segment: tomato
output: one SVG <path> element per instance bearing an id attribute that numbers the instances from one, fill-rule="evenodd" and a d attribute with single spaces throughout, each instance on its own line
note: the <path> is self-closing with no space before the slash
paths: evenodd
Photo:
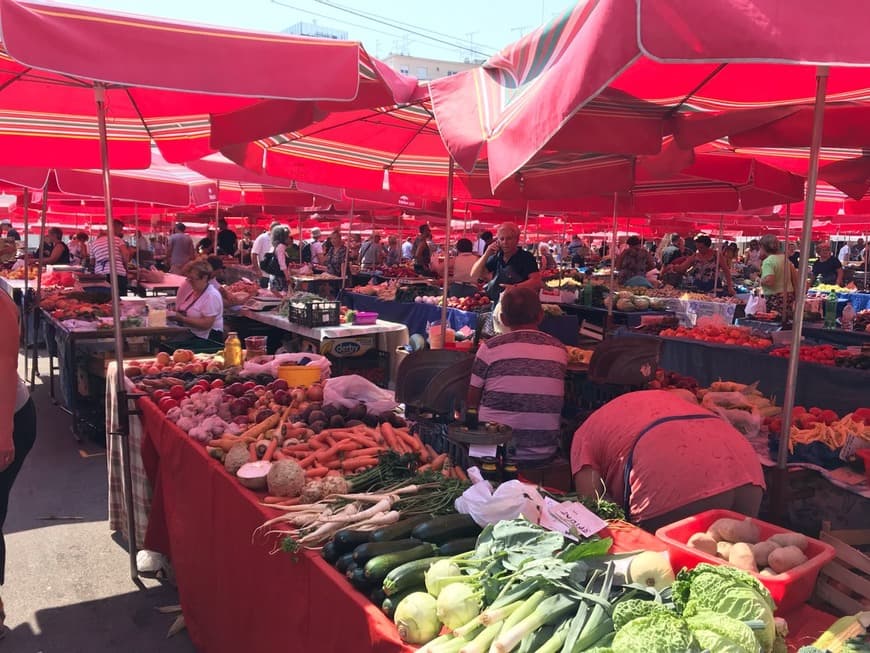
<path id="1" fill-rule="evenodd" d="M 223 388 L 224 386 L 224 382 L 223 380 L 218 378 L 218 379 L 213 380 L 210 385 L 211 390 L 212 389 Z"/>
<path id="2" fill-rule="evenodd" d="M 168 393 L 164 390 L 157 390 L 152 393 L 152 399 L 156 402 L 160 403 L 159 402 L 162 398 L 166 397 Z"/>
<path id="3" fill-rule="evenodd" d="M 205 379 L 200 379 L 195 385 L 195 387 L 200 387 L 204 390 L 206 391 L 210 389 L 211 389 L 210 383 Z"/>
<path id="4" fill-rule="evenodd" d="M 186 391 L 182 385 L 173 385 L 169 392 L 170 397 L 174 399 L 179 400 L 186 396 Z"/>
<path id="5" fill-rule="evenodd" d="M 178 402 L 174 399 L 170 397 L 165 397 L 160 400 L 159 407 L 164 413 L 168 412 L 172 408 L 178 407 Z"/>
<path id="6" fill-rule="evenodd" d="M 192 386 L 190 390 L 189 389 L 189 394 L 192 395 L 205 392 L 207 390 L 201 385 L 197 384 L 193 386 Z"/>

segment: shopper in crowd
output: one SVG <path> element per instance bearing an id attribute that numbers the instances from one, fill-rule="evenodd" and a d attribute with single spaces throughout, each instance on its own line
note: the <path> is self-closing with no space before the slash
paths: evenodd
<path id="1" fill-rule="evenodd" d="M 243 231 L 242 236 L 239 240 L 237 246 L 237 251 L 239 259 L 241 265 L 246 266 L 251 265 L 251 251 L 253 244 L 251 230 L 246 227 Z"/>
<path id="2" fill-rule="evenodd" d="M 269 284 L 269 274 L 261 269 L 261 264 L 265 255 L 272 251 L 272 230 L 279 226 L 278 221 L 273 221 L 267 229 L 257 236 L 253 243 L 251 251 L 252 263 L 252 267 L 255 273 L 259 275 L 259 283 L 262 288 L 267 288 Z"/>
<path id="3" fill-rule="evenodd" d="M 850 261 L 863 261 L 864 252 L 866 248 L 864 238 L 858 238 L 855 244 L 851 247 L 850 254 Z"/>
<path id="4" fill-rule="evenodd" d="M 782 252 L 779 240 L 773 234 L 767 234 L 760 239 L 759 243 L 764 256 L 761 268 L 760 284 L 767 303 L 767 310 L 778 312 L 788 319 L 792 313 L 797 285 L 798 272 L 787 260 Z"/>
<path id="5" fill-rule="evenodd" d="M 655 262 L 653 254 L 648 250 L 642 246 L 642 240 L 637 236 L 631 236 L 626 241 L 627 248 L 617 255 L 614 268 L 617 271 L 619 282 L 624 285 L 631 279 L 638 277 L 645 277 L 647 272 L 655 268 Z"/>
<path id="6" fill-rule="evenodd" d="M 847 265 L 851 258 L 851 254 L 852 248 L 848 242 L 844 242 L 838 252 L 837 258 L 843 266 Z"/>
<path id="7" fill-rule="evenodd" d="M 150 238 L 153 256 L 157 268 L 164 271 L 168 269 L 166 265 L 167 249 L 167 240 L 165 236 L 161 235 L 159 236 L 151 236 Z"/>
<path id="8" fill-rule="evenodd" d="M 413 243 L 414 239 L 409 235 L 402 244 L 401 249 L 402 255 L 402 259 L 409 262 L 413 257 Z"/>
<path id="9" fill-rule="evenodd" d="M 170 273 L 181 274 L 186 264 L 195 258 L 196 254 L 194 244 L 192 238 L 186 232 L 186 225 L 181 222 L 177 222 L 174 233 L 169 237 L 167 247 L 167 256 Z"/>
<path id="10" fill-rule="evenodd" d="M 386 250 L 381 241 L 381 234 L 375 230 L 361 247 L 359 255 L 359 260 L 361 269 L 368 270 L 373 270 L 382 265 L 386 256 Z"/>
<path id="11" fill-rule="evenodd" d="M 89 237 L 87 233 L 83 232 L 78 232 L 70 242 L 68 246 L 70 259 L 72 265 L 83 266 L 87 264 L 89 256 L 88 243 Z"/>
<path id="12" fill-rule="evenodd" d="M 397 235 L 390 235 L 388 238 L 388 244 L 385 252 L 384 263 L 387 267 L 395 266 L 400 264 L 402 259 L 402 254 Z"/>
<path id="13" fill-rule="evenodd" d="M 41 261 L 43 265 L 69 265 L 71 262 L 69 247 L 64 243 L 62 230 L 58 227 L 51 227 L 46 233 L 45 242 L 43 246 L 43 257 Z"/>
<path id="14" fill-rule="evenodd" d="M 135 238 L 135 249 L 142 251 L 150 251 L 150 243 L 141 230 L 137 230 Z"/>
<path id="15" fill-rule="evenodd" d="M 487 285 L 487 293 L 491 300 L 497 301 L 506 287 L 511 286 L 527 287 L 538 293 L 542 285 L 541 277 L 535 257 L 519 247 L 520 231 L 516 224 L 507 222 L 499 226 L 496 237 L 473 267 L 471 273 L 474 278 L 492 277 Z"/>
<path id="16" fill-rule="evenodd" d="M 196 247 L 197 254 L 202 255 L 209 255 L 215 253 L 215 235 L 214 230 L 207 230 L 206 235 L 197 242 Z"/>
<path id="17" fill-rule="evenodd" d="M 694 239 L 696 249 L 695 253 L 667 267 L 664 272 L 675 272 L 681 274 L 689 272 L 689 276 L 693 279 L 694 288 L 702 292 L 714 292 L 717 266 L 719 270 L 719 279 L 729 295 L 735 295 L 730 269 L 725 263 L 724 259 L 712 246 L 712 241 L 709 236 L 701 234 Z"/>
<path id="18" fill-rule="evenodd" d="M 492 232 L 488 230 L 485 230 L 480 233 L 476 242 L 473 248 L 473 253 L 481 257 L 493 240 L 493 236 Z"/>
<path id="19" fill-rule="evenodd" d="M 321 228 L 315 227 L 311 229 L 309 241 L 303 245 L 301 255 L 303 263 L 310 263 L 313 265 L 322 265 L 324 252 L 323 245 L 320 241 L 322 235 Z"/>
<path id="20" fill-rule="evenodd" d="M 799 248 L 799 243 L 792 242 L 788 242 L 786 248 L 786 255 L 788 260 L 795 268 L 799 268 L 800 256 Z"/>
<path id="21" fill-rule="evenodd" d="M 0 383 L 5 390 L 0 395 L 0 586 L 5 582 L 6 549 L 2 531 L 7 514 L 11 490 L 18 474 L 36 438 L 36 412 L 25 382 L 18 376 L 19 314 L 16 305 L 7 293 L 0 293 L 0 329 L 5 336 L 0 343 Z M 6 634 L 4 622 L 6 617 L 2 600 L 0 598 L 0 639 Z M 15 255 L 15 246 L 1 245 L 12 250 L 8 254 Z"/>
<path id="22" fill-rule="evenodd" d="M 684 245 L 684 240 L 678 233 L 674 233 L 669 236 L 668 244 L 661 251 L 660 256 L 661 262 L 663 266 L 669 265 L 679 258 L 683 257 Z"/>
<path id="23" fill-rule="evenodd" d="M 549 462 L 557 455 L 559 448 L 561 412 L 564 399 L 564 380 L 567 364 L 567 353 L 564 345 L 557 339 L 538 330 L 544 314 L 537 292 L 533 287 L 513 286 L 505 290 L 500 299 L 500 320 L 506 332 L 482 342 L 473 363 L 466 405 L 478 409 L 480 421 L 506 424 L 512 428 L 517 460 L 522 464 L 532 466 Z"/>
<path id="24" fill-rule="evenodd" d="M 226 219 L 222 218 L 218 220 L 218 226 L 219 230 L 217 236 L 217 255 L 222 256 L 236 256 L 238 245 L 238 238 L 236 232 L 229 228 Z"/>
<path id="25" fill-rule="evenodd" d="M 831 284 L 839 286 L 843 285 L 844 270 L 842 265 L 838 259 L 832 255 L 832 248 L 829 242 L 822 242 L 817 245 L 816 250 L 818 258 L 812 265 L 811 274 L 811 280 L 819 280 L 825 284 Z"/>
<path id="26" fill-rule="evenodd" d="M 348 269 L 348 252 L 340 231 L 335 229 L 330 235 L 329 239 L 331 244 L 328 252 L 325 256 L 325 265 L 327 273 L 337 277 L 346 277 Z"/>
<path id="27" fill-rule="evenodd" d="M 571 468 L 578 494 L 592 499 L 605 495 L 623 506 L 631 521 L 652 532 L 662 526 L 710 509 L 727 509 L 752 517 L 757 516 L 765 486 L 763 474 L 757 455 L 745 436 L 723 418 L 667 391 L 648 390 L 628 393 L 614 399 L 590 415 L 575 433 L 571 449 Z"/>
<path id="28" fill-rule="evenodd" d="M 116 277 L 121 298 L 127 294 L 128 287 L 127 266 L 132 256 L 132 251 L 122 240 L 124 225 L 120 220 L 115 220 L 113 224 L 114 228 L 115 266 L 114 271 L 110 264 L 109 240 L 107 231 L 102 232 L 94 241 L 91 248 L 91 255 L 94 260 L 94 273 L 104 275 L 110 280 L 113 273 Z"/>
<path id="29" fill-rule="evenodd" d="M 198 345 L 206 344 L 205 341 L 223 342 L 223 316 L 224 304 L 219 289 L 212 283 L 215 273 L 211 263 L 205 259 L 198 259 L 188 263 L 184 269 L 185 281 L 179 288 L 176 299 L 176 308 L 175 321 L 189 329 L 192 340 L 190 348 L 196 349 Z"/>
<path id="30" fill-rule="evenodd" d="M 458 240 L 456 245 L 457 253 L 453 263 L 453 281 L 459 283 L 476 283 L 477 277 L 473 277 L 472 270 L 479 257 L 472 252 L 473 246 L 472 242 L 467 238 L 462 238 Z"/>
<path id="31" fill-rule="evenodd" d="M 412 246 L 412 253 L 414 269 L 418 274 L 431 274 L 431 261 L 432 255 L 429 242 L 432 236 L 431 229 L 427 223 L 419 227 L 419 234 Z"/>
<path id="32" fill-rule="evenodd" d="M 17 230 L 15 230 L 11 223 L 7 221 L 3 221 L 5 222 L 0 223 L 0 233 L 3 233 L 5 238 L 11 239 L 15 241 L 20 241 L 21 237 Z"/>
<path id="33" fill-rule="evenodd" d="M 350 264 L 357 265 L 359 264 L 359 256 L 362 245 L 362 239 L 361 234 L 357 233 L 355 234 L 351 234 L 347 242 L 348 254 L 348 259 Z"/>
<path id="34" fill-rule="evenodd" d="M 279 268 L 278 273 L 272 275 L 269 286 L 273 291 L 282 292 L 288 289 L 290 275 L 288 269 L 288 263 L 294 260 L 292 257 L 292 250 L 293 240 L 289 228 L 283 225 L 279 225 L 271 230 L 272 249 Z"/>
<path id="35" fill-rule="evenodd" d="M 552 270 L 558 267 L 555 259 L 549 247 L 546 243 L 539 243 L 540 267 L 541 270 Z"/>
<path id="36" fill-rule="evenodd" d="M 730 243 L 723 248 L 722 254 L 725 264 L 729 269 L 734 274 L 738 261 L 739 253 L 738 247 L 736 243 Z"/>
<path id="37" fill-rule="evenodd" d="M 749 241 L 748 249 L 744 254 L 745 263 L 749 266 L 750 270 L 754 272 L 760 272 L 761 268 L 761 263 L 763 256 L 759 241 L 756 238 Z"/>

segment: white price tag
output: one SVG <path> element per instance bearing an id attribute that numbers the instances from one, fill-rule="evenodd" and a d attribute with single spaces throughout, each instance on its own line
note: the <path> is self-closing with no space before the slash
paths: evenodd
<path id="1" fill-rule="evenodd" d="M 546 509 L 541 519 L 541 525 L 548 529 L 556 531 L 577 540 L 577 535 L 586 538 L 592 536 L 607 527 L 606 522 L 578 502 L 558 502 L 546 496 L 545 501 Z"/>
<path id="2" fill-rule="evenodd" d="M 468 454 L 470 458 L 495 457 L 497 452 L 497 445 L 469 445 L 469 450 Z"/>

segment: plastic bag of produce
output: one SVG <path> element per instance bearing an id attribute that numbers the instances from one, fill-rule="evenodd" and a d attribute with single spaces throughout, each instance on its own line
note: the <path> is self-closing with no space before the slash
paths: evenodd
<path id="1" fill-rule="evenodd" d="M 256 376 L 260 374 L 268 374 L 275 377 L 278 377 L 278 367 L 284 363 L 303 364 L 309 366 L 318 366 L 321 370 L 321 381 L 329 378 L 331 370 L 331 362 L 324 356 L 312 353 L 285 353 L 275 355 L 274 358 L 263 363 L 258 363 L 256 358 L 245 362 L 240 376 Z"/>
<path id="2" fill-rule="evenodd" d="M 349 408 L 355 406 L 360 402 L 365 403 L 369 414 L 376 414 L 393 410 L 397 405 L 394 392 L 379 387 L 364 377 L 357 375 L 344 375 L 329 380 L 325 385 L 323 403 L 328 404 L 341 405 Z"/>
<path id="3" fill-rule="evenodd" d="M 745 315 L 750 316 L 754 315 L 757 313 L 762 313 L 766 312 L 766 300 L 763 295 L 752 294 L 748 300 L 745 307 Z"/>
<path id="4" fill-rule="evenodd" d="M 521 515 L 537 524 L 545 504 L 543 498 L 534 486 L 515 480 L 504 482 L 493 492 L 491 484 L 487 481 L 482 480 L 469 487 L 455 502 L 455 507 L 458 512 L 470 515 L 478 525 L 483 526 L 505 520 L 514 519 Z M 474 477 L 469 469 L 469 476 Z"/>

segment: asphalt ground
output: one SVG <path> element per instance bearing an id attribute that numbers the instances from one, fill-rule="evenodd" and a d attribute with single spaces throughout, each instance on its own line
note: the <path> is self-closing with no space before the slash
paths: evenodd
<path id="1" fill-rule="evenodd" d="M 37 407 L 38 437 L 13 487 L 4 531 L 7 548 L 6 581 L 0 592 L 5 605 L 7 633 L 0 643 L 0 653 L 192 653 L 196 650 L 184 631 L 167 639 L 167 633 L 177 615 L 159 612 L 158 608 L 178 604 L 178 593 L 172 585 L 148 579 L 135 584 L 131 578 L 128 555 L 123 543 L 109 531 L 107 516 L 107 478 L 105 449 L 90 441 L 78 442 L 71 433 L 71 417 L 52 403 L 46 386 L 38 382 L 32 396 Z M 40 360 L 40 369 L 46 371 L 46 359 Z"/>

